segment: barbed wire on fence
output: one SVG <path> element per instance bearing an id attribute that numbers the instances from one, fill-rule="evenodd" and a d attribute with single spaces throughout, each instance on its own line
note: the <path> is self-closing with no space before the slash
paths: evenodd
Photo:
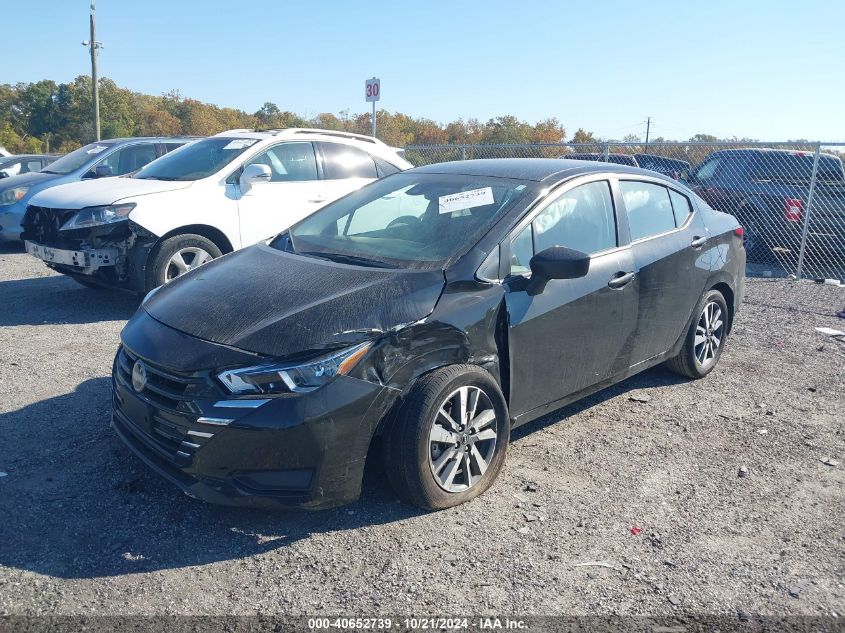
<path id="1" fill-rule="evenodd" d="M 603 161 L 649 169 L 683 182 L 714 209 L 735 215 L 745 229 L 749 274 L 845 279 L 845 174 L 841 158 L 845 155 L 845 142 L 710 142 L 677 142 L 626 143 L 620 142 L 465 145 L 409 146 L 404 149 L 407 159 L 416 166 L 448 161 L 499 158 L 541 158 Z"/>

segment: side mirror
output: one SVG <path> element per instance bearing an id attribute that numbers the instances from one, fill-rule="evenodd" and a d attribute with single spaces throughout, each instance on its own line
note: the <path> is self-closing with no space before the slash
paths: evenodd
<path id="1" fill-rule="evenodd" d="M 530 261 L 530 266 L 532 273 L 532 278 L 526 289 L 529 295 L 533 296 L 542 292 L 547 282 L 553 279 L 572 279 L 584 277 L 589 272 L 590 260 L 589 255 L 580 251 L 560 246 L 555 246 L 546 249 L 534 255 Z"/>
<path id="2" fill-rule="evenodd" d="M 246 193 L 254 184 L 271 181 L 272 173 L 269 166 L 262 164 L 250 164 L 244 168 L 239 178 L 239 182 L 242 192 Z"/>

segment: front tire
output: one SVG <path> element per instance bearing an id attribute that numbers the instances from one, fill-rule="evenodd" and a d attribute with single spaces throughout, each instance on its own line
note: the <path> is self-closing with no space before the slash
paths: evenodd
<path id="1" fill-rule="evenodd" d="M 696 306 L 696 317 L 688 331 L 679 354 L 666 362 L 667 368 L 676 373 L 695 379 L 702 378 L 712 371 L 718 362 L 725 345 L 730 325 L 729 320 L 730 316 L 724 296 L 718 290 L 708 290 Z"/>
<path id="2" fill-rule="evenodd" d="M 496 382 L 488 372 L 473 365 L 452 365 L 422 376 L 408 394 L 386 436 L 384 456 L 387 475 L 400 498 L 405 502 L 430 510 L 444 509 L 467 502 L 487 490 L 501 471 L 506 455 L 510 432 L 510 424 L 506 402 Z"/>
<path id="3" fill-rule="evenodd" d="M 195 234 L 184 234 L 171 237 L 160 242 L 152 251 L 147 269 L 145 293 L 170 281 L 222 255 L 222 251 L 214 242 L 203 236 Z"/>

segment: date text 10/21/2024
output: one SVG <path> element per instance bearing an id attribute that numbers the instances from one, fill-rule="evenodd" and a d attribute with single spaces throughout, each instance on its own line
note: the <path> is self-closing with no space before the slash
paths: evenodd
<path id="1" fill-rule="evenodd" d="M 524 620 L 492 617 L 468 618 L 405 618 L 401 619 L 356 617 L 358 618 L 309 618 L 307 623 L 310 630 L 327 630 L 331 629 L 352 630 L 388 630 L 395 629 L 411 631 L 426 630 L 467 630 L 471 629 L 484 630 L 524 630 L 529 627 Z"/>

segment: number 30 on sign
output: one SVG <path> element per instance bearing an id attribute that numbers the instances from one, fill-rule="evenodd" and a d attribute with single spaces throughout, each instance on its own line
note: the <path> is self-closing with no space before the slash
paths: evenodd
<path id="1" fill-rule="evenodd" d="M 380 79 L 375 78 L 365 80 L 365 96 L 366 102 L 380 101 Z"/>

